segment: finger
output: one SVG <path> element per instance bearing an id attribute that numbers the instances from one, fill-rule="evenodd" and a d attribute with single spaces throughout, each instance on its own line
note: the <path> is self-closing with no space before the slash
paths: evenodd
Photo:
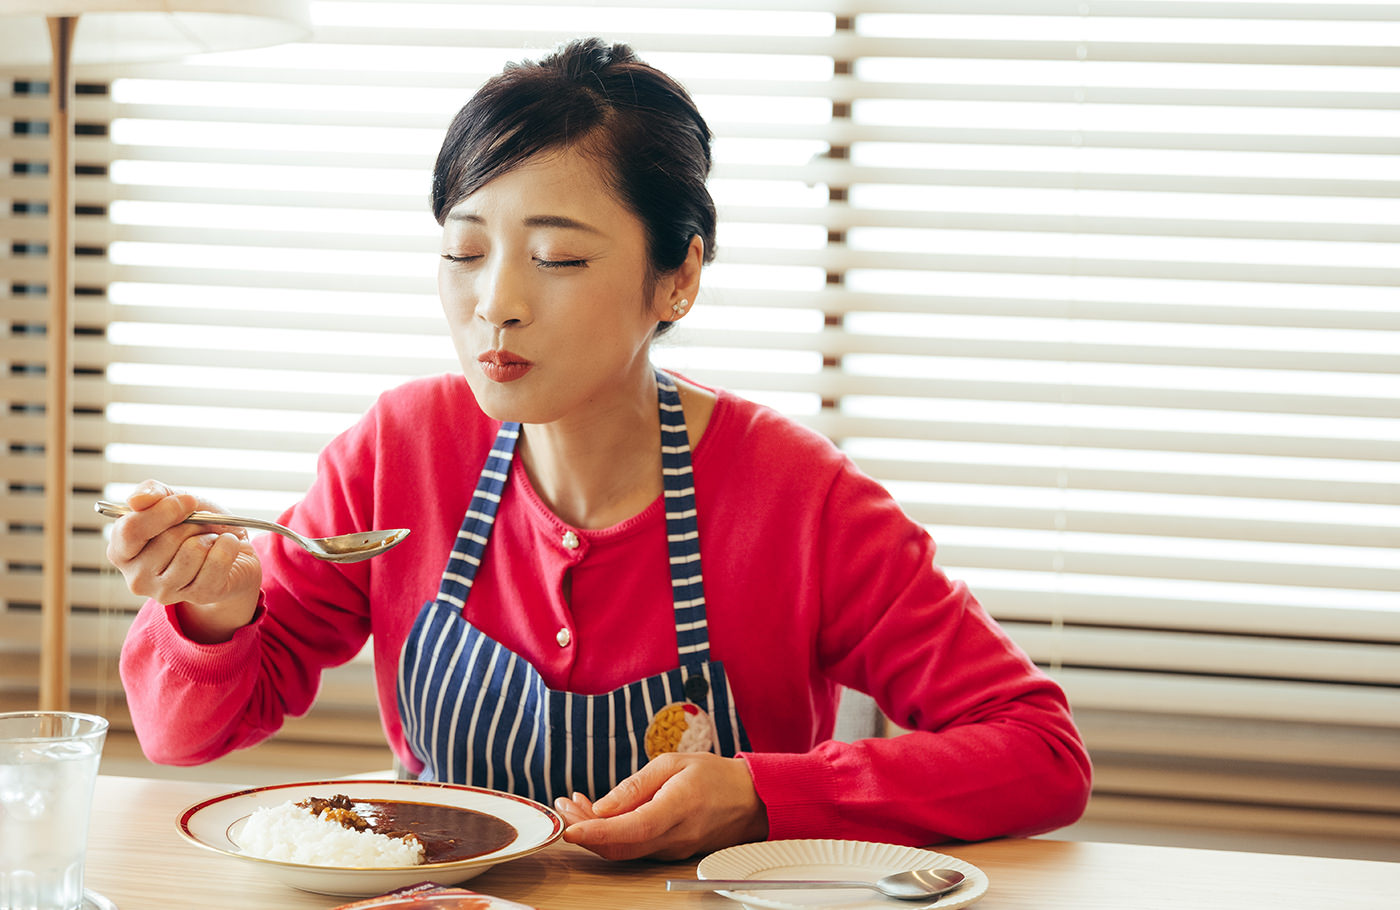
<path id="1" fill-rule="evenodd" d="M 619 783 L 614 788 L 594 802 L 592 808 L 599 816 L 608 817 L 635 810 L 648 802 L 676 771 L 675 763 L 663 755 L 652 761 Z"/>
<path id="2" fill-rule="evenodd" d="M 229 533 L 242 540 L 250 539 L 249 531 L 244 527 L 236 525 L 229 525 L 200 522 L 206 530 L 211 530 L 221 533 Z M 217 503 L 202 497 L 191 496 L 191 511 L 198 510 L 213 513 L 226 513 L 226 510 Z"/>
<path id="3" fill-rule="evenodd" d="M 244 593 L 251 596 L 256 607 L 262 583 L 262 570 L 261 563 L 252 542 L 246 538 L 238 538 L 237 552 L 228 580 L 230 594 Z"/>
<path id="4" fill-rule="evenodd" d="M 555 800 L 555 807 L 560 813 L 567 826 L 590 820 L 598 819 L 600 817 L 596 812 L 592 801 L 584 794 L 574 791 L 570 797 L 560 797 Z"/>
<path id="5" fill-rule="evenodd" d="M 165 589 L 182 599 L 187 590 L 194 582 L 203 567 L 208 556 L 218 539 L 218 533 L 206 531 L 187 538 L 177 549 L 169 563 L 159 575 Z"/>
<path id="6" fill-rule="evenodd" d="M 563 815 L 567 823 L 589 819 L 598 817 L 589 799 L 581 793 L 574 792 L 571 797 L 558 797 L 554 802 L 555 809 Z"/>
<path id="7" fill-rule="evenodd" d="M 639 809 L 611 817 L 590 819 L 580 823 L 576 826 L 589 835 L 590 840 L 599 844 L 634 844 L 648 842 L 662 836 L 680 821 L 676 814 L 661 812 L 651 803 Z"/>
<path id="8" fill-rule="evenodd" d="M 560 816 L 566 826 L 572 825 L 585 820 L 589 817 L 584 815 L 579 806 L 567 797 L 558 797 L 554 802 L 554 809 Z"/>
<path id="9" fill-rule="evenodd" d="M 207 552 L 218 535 L 206 532 L 181 537 L 178 531 L 154 541 L 141 556 L 121 568 L 133 593 L 165 603 L 174 603 L 184 599 L 183 592 L 197 574 Z"/>
<path id="10" fill-rule="evenodd" d="M 127 500 L 127 505 L 136 510 L 143 510 L 150 507 L 154 503 L 167 496 L 175 495 L 178 491 L 157 480 L 148 479 L 137 486 Z"/>
<path id="11" fill-rule="evenodd" d="M 569 826 L 563 834 L 566 841 L 583 846 L 605 858 L 615 860 L 632 859 L 655 854 L 665 843 L 668 836 L 683 820 L 684 816 L 657 810 L 654 806 L 649 805 L 636 811 L 613 817 L 586 820 Z"/>
<path id="12" fill-rule="evenodd" d="M 185 518 L 197 508 L 197 500 L 189 494 L 171 494 L 149 503 L 145 508 L 122 517 L 114 523 L 109 549 L 109 557 L 117 564 L 134 559 L 145 549 L 149 542 L 165 532 L 183 523 Z M 199 533 L 198 528 L 190 533 Z"/>
<path id="13" fill-rule="evenodd" d="M 163 532 L 150 540 L 133 542 L 127 551 L 140 547 L 139 552 L 126 559 L 120 550 L 125 544 L 124 539 L 115 534 L 108 546 L 108 557 L 123 575 L 132 593 L 146 597 L 164 597 L 167 586 L 166 577 L 180 550 L 188 540 L 210 532 L 195 525 L 182 524 Z"/>
<path id="14" fill-rule="evenodd" d="M 210 535 L 201 535 L 201 541 L 211 537 L 200 564 L 193 577 L 181 590 L 184 600 L 195 603 L 214 603 L 228 596 L 235 562 L 241 551 L 242 541 L 232 533 L 215 533 Z"/>

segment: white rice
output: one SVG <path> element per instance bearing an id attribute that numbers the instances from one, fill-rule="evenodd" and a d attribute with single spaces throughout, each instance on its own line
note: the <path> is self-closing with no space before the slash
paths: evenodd
<path id="1" fill-rule="evenodd" d="M 424 862 L 424 849 L 416 839 L 400 839 L 369 831 L 356 831 L 320 818 L 289 801 L 276 806 L 257 809 L 248 819 L 237 838 L 238 848 L 245 854 L 266 859 L 314 865 L 345 867 L 397 867 L 418 865 Z"/>

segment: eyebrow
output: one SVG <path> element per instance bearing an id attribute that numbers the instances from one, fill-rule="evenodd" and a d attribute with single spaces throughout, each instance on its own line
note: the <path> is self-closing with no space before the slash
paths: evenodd
<path id="1" fill-rule="evenodd" d="M 578 230 L 598 234 L 603 233 L 599 229 L 586 223 L 566 216 L 548 214 L 529 216 L 522 220 L 522 224 L 527 227 L 541 227 Z M 466 212 L 451 212 L 448 216 L 448 221 L 463 221 L 475 224 L 484 224 L 485 220 L 479 215 Z"/>

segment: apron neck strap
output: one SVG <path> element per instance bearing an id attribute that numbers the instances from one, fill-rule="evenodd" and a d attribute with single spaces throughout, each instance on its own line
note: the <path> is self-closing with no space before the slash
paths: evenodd
<path id="1" fill-rule="evenodd" d="M 708 630 L 700 562 L 700 552 L 689 439 L 677 386 L 667 374 L 656 370 L 663 480 L 663 501 L 678 652 L 681 666 L 699 666 L 709 660 Z M 463 608 L 489 540 L 504 489 L 508 483 L 514 454 L 521 430 L 519 423 L 503 423 L 483 468 L 440 585 L 438 599 L 459 609 Z"/>
<path id="2" fill-rule="evenodd" d="M 677 387 L 668 375 L 657 369 L 665 517 L 678 649 L 681 665 L 697 666 L 709 660 L 709 640 L 701 568 L 695 492 L 688 433 Z"/>

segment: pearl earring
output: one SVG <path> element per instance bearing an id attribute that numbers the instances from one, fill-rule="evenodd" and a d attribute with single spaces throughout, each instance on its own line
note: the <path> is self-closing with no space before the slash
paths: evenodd
<path id="1" fill-rule="evenodd" d="M 684 315 L 689 306 L 689 302 L 688 299 L 683 298 L 677 303 L 673 304 L 672 308 L 674 313 L 679 317 Z"/>

